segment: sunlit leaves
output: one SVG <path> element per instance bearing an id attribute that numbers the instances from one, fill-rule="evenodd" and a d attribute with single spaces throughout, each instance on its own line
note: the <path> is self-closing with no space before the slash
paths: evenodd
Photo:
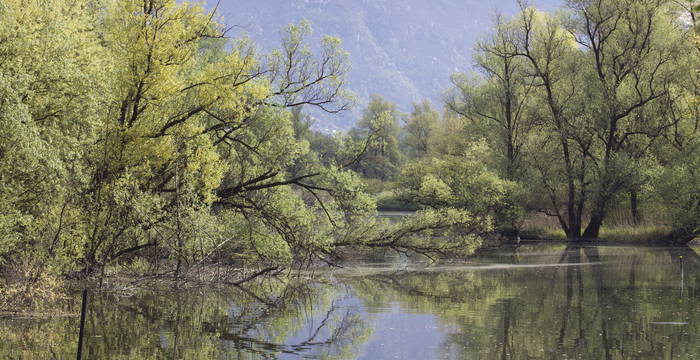
<path id="1" fill-rule="evenodd" d="M 317 44 L 310 42 L 311 28 L 307 21 L 285 28 L 280 49 L 267 54 L 258 51 L 253 42 L 245 38 L 226 43 L 226 29 L 200 5 L 172 0 L 106 0 L 91 2 L 9 0 L 0 2 L 0 196 L 0 256 L 5 260 L 23 254 L 34 259 L 30 272 L 35 274 L 47 269 L 58 275 L 74 271 L 101 276 L 116 266 L 133 264 L 144 271 L 162 271 L 159 267 L 175 265 L 176 277 L 217 255 L 243 267 L 267 266 L 278 269 L 332 260 L 339 238 L 352 239 L 348 246 L 363 245 L 366 239 L 346 235 L 362 222 L 376 234 L 404 242 L 401 249 L 432 254 L 446 252 L 437 237 L 420 238 L 417 233 L 489 222 L 482 218 L 449 210 L 420 214 L 397 227 L 372 222 L 376 202 L 364 193 L 365 183 L 350 167 L 372 157 L 362 165 L 378 177 L 395 177 L 399 163 L 397 111 L 394 106 L 378 99 L 371 104 L 356 134 L 332 139 L 333 157 L 311 150 L 313 138 L 300 134 L 289 108 L 306 104 L 333 113 L 347 109 L 353 98 L 343 87 L 350 64 L 338 38 L 325 37 Z M 479 231 L 462 228 L 465 248 L 469 250 Z M 378 167 L 372 168 L 372 160 L 382 160 Z"/>
<path id="2" fill-rule="evenodd" d="M 412 161 L 406 165 L 402 171 L 399 181 L 403 190 L 401 197 L 432 208 L 451 207 L 466 209 L 475 214 L 488 214 L 494 216 L 498 215 L 498 211 L 509 207 L 509 203 L 514 201 L 517 190 L 517 184 L 501 178 L 487 167 L 487 159 L 491 156 L 485 143 L 478 142 L 471 145 L 464 153 L 457 155 L 444 155 L 440 157 L 427 157 Z"/>

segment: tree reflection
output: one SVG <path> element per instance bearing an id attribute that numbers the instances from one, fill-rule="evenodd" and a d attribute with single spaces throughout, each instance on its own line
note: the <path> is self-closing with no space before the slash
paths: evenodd
<path id="1" fill-rule="evenodd" d="M 491 266 L 434 268 L 415 271 L 375 271 L 371 273 L 347 272 L 307 281 L 266 281 L 247 288 L 206 288 L 181 291 L 151 289 L 126 298 L 104 296 L 93 298 L 90 306 L 86 352 L 89 358 L 129 358 L 206 359 L 217 358 L 258 359 L 294 357 L 319 358 L 355 358 L 366 351 L 372 339 L 387 339 L 386 334 L 374 333 L 371 327 L 383 318 L 377 314 L 390 311 L 402 314 L 430 314 L 435 318 L 437 327 L 425 327 L 425 317 L 405 316 L 404 321 L 415 321 L 416 328 L 441 335 L 431 337 L 440 344 L 435 358 L 495 359 L 656 359 L 700 357 L 700 343 L 696 336 L 700 326 L 700 256 L 686 248 L 630 248 L 571 245 L 567 246 L 526 245 L 503 252 L 484 253 L 477 261 Z M 0 320 L 0 358 L 69 358 L 74 356 L 77 316 L 36 320 Z M 65 310 L 75 313 L 80 304 L 72 304 Z M 401 337 L 403 332 L 393 330 L 392 336 Z M 683 256 L 683 279 L 679 258 Z"/>
<path id="2" fill-rule="evenodd" d="M 95 297 L 89 307 L 88 324 L 88 339 L 85 350 L 87 358 L 103 359 L 138 358 L 198 359 L 229 358 L 243 359 L 276 358 L 285 354 L 294 354 L 311 358 L 352 358 L 360 345 L 370 337 L 371 331 L 356 306 L 348 303 L 348 296 L 332 284 L 294 282 L 289 284 L 277 283 L 260 284 L 246 292 L 234 289 L 194 289 L 187 291 L 147 291 L 129 298 Z M 28 326 L 22 337 L 5 322 L 0 322 L 0 337 L 10 333 L 8 347 L 0 346 L 0 358 L 47 358 L 47 354 L 55 353 L 57 358 L 69 358 L 75 355 L 74 338 L 76 319 L 68 318 L 61 321 L 22 322 Z M 60 335 L 49 343 L 43 342 L 40 337 L 47 333 Z"/>
<path id="3" fill-rule="evenodd" d="M 700 355 L 700 344 L 692 335 L 697 334 L 700 318 L 697 286 L 699 277 L 698 255 L 687 249 L 621 248 L 571 245 L 560 249 L 551 249 L 546 256 L 516 252 L 519 259 L 506 259 L 510 263 L 525 265 L 495 270 L 474 270 L 434 272 L 382 273 L 348 280 L 369 305 L 398 300 L 406 310 L 436 314 L 444 325 L 459 328 L 455 334 L 446 334 L 443 349 L 461 349 L 461 358 L 502 359 L 553 359 L 563 358 L 630 359 L 688 358 Z M 687 292 L 680 298 L 678 290 L 680 278 L 678 256 L 691 259 L 684 262 Z M 562 266 L 551 266 L 554 258 Z M 688 323 L 684 325 L 663 324 L 671 322 Z M 533 264 L 544 265 L 540 267 L 528 267 Z M 531 249 L 539 253 L 543 249 Z"/>

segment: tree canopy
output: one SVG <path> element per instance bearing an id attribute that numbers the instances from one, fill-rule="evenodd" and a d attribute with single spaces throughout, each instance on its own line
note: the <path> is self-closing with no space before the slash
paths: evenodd
<path id="1" fill-rule="evenodd" d="M 307 265 L 316 260 L 336 261 L 339 247 L 382 247 L 440 255 L 446 250 L 412 234 L 469 225 L 462 234 L 469 240 L 490 227 L 488 219 L 454 209 L 429 210 L 409 221 L 390 226 L 374 217 L 375 201 L 363 192 L 364 185 L 352 167 L 366 162 L 366 157 L 398 156 L 395 116 L 391 107 L 379 100 L 368 110 L 357 134 L 330 140 L 333 154 L 319 152 L 322 141 L 302 132 L 299 107 L 316 107 L 331 115 L 345 110 L 355 102 L 344 86 L 349 64 L 339 38 L 326 36 L 318 43 L 310 42 L 311 27 L 308 22 L 290 25 L 283 32 L 279 49 L 264 53 L 250 39 L 227 39 L 227 29 L 218 21 L 216 9 L 207 12 L 200 5 L 172 0 L 29 1 L 9 0 L 0 2 L 0 260 L 6 269 L 17 269 L 16 281 L 39 282 L 41 277 L 79 272 L 90 275 L 103 273 L 107 266 L 133 261 L 149 251 L 172 262 L 175 278 L 215 255 L 244 267 L 270 270 Z M 389 160 L 376 176 L 392 176 L 397 170 Z"/>

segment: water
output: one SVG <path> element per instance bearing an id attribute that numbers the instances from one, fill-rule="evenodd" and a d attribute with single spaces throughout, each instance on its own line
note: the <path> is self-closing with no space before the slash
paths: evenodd
<path id="1" fill-rule="evenodd" d="M 319 359 L 323 358 L 370 359 L 700 359 L 700 257 L 689 248 L 580 247 L 526 244 L 477 256 L 466 263 L 423 268 L 418 265 L 394 264 L 358 264 L 311 280 L 267 281 L 250 287 L 248 292 L 229 287 L 192 289 L 184 291 L 141 289 L 132 297 L 93 297 L 87 321 L 86 359 Z M 0 358 L 18 359 L 75 358 L 78 316 L 48 319 L 0 319 Z M 77 312 L 77 301 L 66 310 Z"/>

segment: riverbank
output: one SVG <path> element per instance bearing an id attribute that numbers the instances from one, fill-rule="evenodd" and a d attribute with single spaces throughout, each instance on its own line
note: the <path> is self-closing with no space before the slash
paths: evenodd
<path id="1" fill-rule="evenodd" d="M 599 237 L 595 241 L 604 242 L 630 244 L 682 245 L 681 243 L 690 241 L 687 236 L 681 235 L 663 219 L 636 221 L 623 212 L 616 211 L 608 222 L 601 227 Z M 521 225 L 521 238 L 537 240 L 567 240 L 566 234 L 562 229 L 556 218 L 539 213 L 530 213 L 525 216 Z"/>
<path id="2" fill-rule="evenodd" d="M 601 241 L 618 243 L 655 244 L 665 244 L 669 243 L 669 238 L 673 232 L 672 228 L 661 226 L 618 226 L 614 227 L 605 227 L 601 228 L 600 235 L 597 240 Z M 521 235 L 522 238 L 537 240 L 554 240 L 563 241 L 567 240 L 566 235 L 560 228 L 539 228 L 535 229 L 524 229 Z"/>
<path id="3" fill-rule="evenodd" d="M 30 316 L 54 313 L 44 305 L 62 301 L 74 288 L 76 283 L 86 283 L 78 287 L 97 288 L 101 291 L 120 293 L 124 296 L 130 296 L 130 292 L 144 284 L 148 285 L 161 283 L 176 288 L 191 286 L 206 286 L 210 284 L 238 286 L 259 277 L 287 276 L 299 273 L 299 269 L 281 268 L 277 266 L 267 266 L 243 267 L 227 261 L 218 262 L 219 256 L 213 256 L 211 261 L 194 265 L 175 276 L 176 265 L 165 258 L 157 258 L 158 252 L 152 252 L 157 257 L 138 256 L 108 266 L 103 274 L 96 274 L 86 278 L 78 272 L 64 276 L 48 273 L 41 273 L 39 277 L 32 277 L 20 272 L 0 271 L 3 276 L 0 280 L 0 312 Z M 672 233 L 670 228 L 657 226 L 628 226 L 606 227 L 602 229 L 600 238 L 593 241 L 568 241 L 560 229 L 551 225 L 533 228 L 532 223 L 527 224 L 519 236 L 523 243 L 550 243 L 599 245 L 603 244 L 642 245 L 656 246 L 661 245 L 680 245 L 668 240 Z M 381 247 L 377 248 L 353 249 L 349 251 L 338 250 L 335 255 L 350 263 L 360 262 L 381 263 L 387 259 L 387 255 L 393 255 L 402 262 L 414 262 L 417 260 L 403 252 Z M 481 248 L 490 249 L 511 246 L 515 241 L 511 238 L 492 232 L 485 235 Z M 409 216 L 413 212 L 380 212 L 380 216 L 394 221 Z M 433 265 L 437 259 L 432 258 L 423 258 L 418 254 L 414 254 L 416 258 L 426 259 Z M 316 265 L 329 265 L 319 261 Z"/>

